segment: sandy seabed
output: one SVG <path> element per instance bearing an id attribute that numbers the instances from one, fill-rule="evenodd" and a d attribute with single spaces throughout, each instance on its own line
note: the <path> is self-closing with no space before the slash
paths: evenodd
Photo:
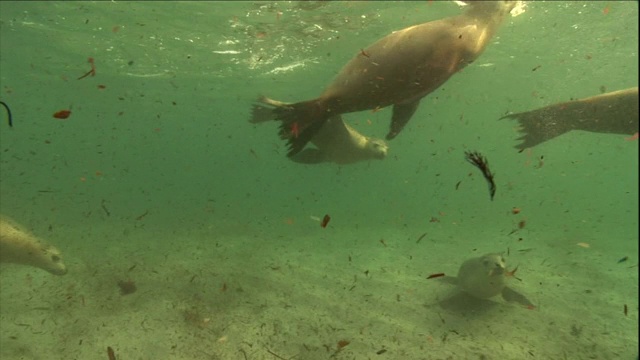
<path id="1" fill-rule="evenodd" d="M 636 359 L 638 343 L 638 281 L 637 258 L 618 263 L 619 253 L 637 254 L 637 242 L 627 241 L 628 249 L 591 245 L 590 249 L 577 246 L 573 239 L 561 240 L 541 233 L 527 243 L 499 239 L 489 230 L 479 231 L 441 222 L 426 229 L 357 230 L 315 226 L 307 235 L 247 231 L 240 226 L 221 230 L 217 226 L 161 231 L 127 225 L 66 229 L 68 239 L 82 239 L 61 246 L 70 273 L 60 278 L 38 269 L 4 264 L 0 276 L 0 359 L 108 359 L 107 348 L 112 347 L 117 359 L 587 359 Z M 425 276 L 439 272 L 455 275 L 460 264 L 468 258 L 508 249 L 508 267 L 519 265 L 518 276 L 522 281 L 512 280 L 511 286 L 525 295 L 538 306 L 531 310 L 496 298 L 491 300 L 474 300 L 460 294 L 453 286 Z M 123 296 L 117 282 L 134 281 L 137 291 Z M 470 238 L 487 240 L 474 247 L 462 239 Z"/>

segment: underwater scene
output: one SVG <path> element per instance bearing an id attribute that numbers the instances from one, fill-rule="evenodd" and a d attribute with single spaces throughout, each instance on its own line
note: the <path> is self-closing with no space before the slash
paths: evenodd
<path id="1" fill-rule="evenodd" d="M 413 360 L 638 359 L 638 1 L 130 1 L 1 1 L 0 10 L 0 359 L 50 360 L 211 359 L 235 360 L 408 359 Z"/>

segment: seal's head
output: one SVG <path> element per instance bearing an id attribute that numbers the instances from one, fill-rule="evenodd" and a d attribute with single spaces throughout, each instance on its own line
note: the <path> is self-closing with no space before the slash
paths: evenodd
<path id="1" fill-rule="evenodd" d="M 37 265 L 38 266 L 52 274 L 57 275 L 65 275 L 67 272 L 67 268 L 62 259 L 61 253 L 58 249 L 53 246 L 46 246 L 42 248 L 42 253 L 37 255 L 39 255 L 40 260 Z"/>
<path id="2" fill-rule="evenodd" d="M 506 263 L 502 255 L 497 253 L 493 253 L 491 254 L 486 254 L 481 258 L 483 266 L 489 276 L 495 276 L 504 274 L 506 270 Z"/>
<path id="3" fill-rule="evenodd" d="M 386 158 L 388 151 L 388 145 L 384 140 L 375 138 L 369 138 L 367 144 L 367 148 L 373 159 L 382 159 Z"/>

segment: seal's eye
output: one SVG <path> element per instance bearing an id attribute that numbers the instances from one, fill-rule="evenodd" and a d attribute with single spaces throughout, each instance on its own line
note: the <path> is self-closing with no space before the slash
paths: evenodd
<path id="1" fill-rule="evenodd" d="M 52 261 L 54 262 L 58 262 L 62 259 L 57 255 L 52 255 L 51 258 Z"/>

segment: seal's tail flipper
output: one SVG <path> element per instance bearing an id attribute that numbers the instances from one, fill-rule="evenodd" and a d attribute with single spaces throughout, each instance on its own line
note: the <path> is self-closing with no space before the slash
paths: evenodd
<path id="1" fill-rule="evenodd" d="M 520 124 L 524 135 L 518 140 L 525 140 L 515 148 L 523 149 L 534 146 L 572 130 L 579 130 L 600 133 L 629 135 L 638 132 L 638 87 L 627 89 L 611 92 L 587 98 L 554 104 L 542 108 L 520 113 L 512 114 L 502 117 L 516 119 Z"/>
<path id="2" fill-rule="evenodd" d="M 275 120 L 274 109 L 270 107 L 264 106 L 265 105 L 254 104 L 252 108 L 252 116 L 250 120 L 249 119 L 250 123 L 260 123 L 268 121 Z"/>
<path id="3" fill-rule="evenodd" d="M 541 143 L 565 133 L 570 130 L 560 122 L 550 117 L 551 114 L 545 112 L 546 108 L 526 112 L 510 114 L 503 117 L 501 119 L 509 118 L 517 120 L 520 126 L 520 131 L 524 134 L 516 140 L 523 141 L 514 147 L 521 150 L 533 147 Z"/>
<path id="4" fill-rule="evenodd" d="M 276 118 L 282 122 L 280 127 L 279 134 L 281 139 L 288 140 L 289 149 L 288 156 L 291 157 L 301 151 L 305 146 L 318 132 L 322 127 L 330 115 L 323 111 L 319 111 L 315 101 L 307 101 L 278 107 L 273 110 Z"/>
<path id="5" fill-rule="evenodd" d="M 280 137 L 287 140 L 289 150 L 287 154 L 288 157 L 292 157 L 300 152 L 306 145 L 318 132 L 326 122 L 326 118 L 321 120 L 314 122 L 301 129 L 300 128 L 297 122 L 295 122 L 288 126 L 284 120 L 280 127 Z"/>
<path id="6" fill-rule="evenodd" d="M 264 96 L 260 96 L 253 105 L 252 110 L 252 116 L 249 122 L 252 123 L 260 123 L 275 120 L 277 120 L 273 109 L 284 106 L 289 104 L 284 103 L 268 98 Z"/>

